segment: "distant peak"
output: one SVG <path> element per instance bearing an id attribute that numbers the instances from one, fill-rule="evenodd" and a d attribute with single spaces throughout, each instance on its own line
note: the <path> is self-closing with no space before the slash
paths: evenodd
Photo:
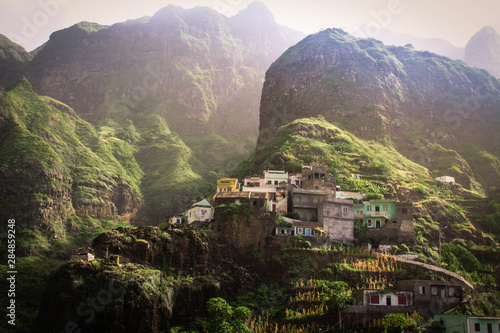
<path id="1" fill-rule="evenodd" d="M 495 36 L 499 36 L 497 32 L 493 27 L 489 26 L 484 26 L 477 34 L 476 32 L 476 36 L 487 36 L 491 35 Z"/>
<path id="2" fill-rule="evenodd" d="M 251 3 L 246 7 L 246 8 L 240 11 L 237 15 L 238 16 L 246 16 L 259 17 L 261 21 L 263 19 L 273 21 L 275 20 L 274 16 L 267 6 L 262 2 L 260 1 L 255 1 Z"/>

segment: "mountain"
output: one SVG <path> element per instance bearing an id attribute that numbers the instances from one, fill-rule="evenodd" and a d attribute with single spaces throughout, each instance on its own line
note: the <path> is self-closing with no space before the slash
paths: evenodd
<path id="1" fill-rule="evenodd" d="M 66 105 L 51 98 L 36 95 L 30 83 L 24 78 L 6 90 L 2 89 L 0 97 L 0 126 L 1 132 L 0 157 L 1 161 L 0 176 L 0 215 L 5 219 L 16 217 L 20 243 L 19 254 L 32 254 L 29 245 L 30 241 L 21 242 L 22 236 L 31 232 L 50 239 L 64 239 L 66 235 L 87 234 L 87 228 L 97 227 L 82 222 L 78 216 L 83 217 L 88 215 L 96 219 L 114 219 L 119 215 L 131 220 L 142 206 L 142 195 L 138 187 L 142 172 L 133 156 L 133 149 L 124 141 L 114 138 L 101 136 L 91 124 L 80 119 L 73 110 Z"/>
<path id="2" fill-rule="evenodd" d="M 258 147 L 262 147 L 276 136 L 280 127 L 298 119 L 322 115 L 327 120 L 363 139 L 384 142 L 393 146 L 404 156 L 438 174 L 447 174 L 456 177 L 464 187 L 480 194 L 500 186 L 500 112 L 500 81 L 483 70 L 470 67 L 459 61 L 406 47 L 387 47 L 381 42 L 371 39 L 358 39 L 341 30 L 330 29 L 309 36 L 285 52 L 267 71 L 261 101 L 260 129 Z"/>
<path id="3" fill-rule="evenodd" d="M 486 70 L 497 77 L 500 77 L 500 35 L 491 26 L 486 26 L 473 36 L 469 41 L 465 49 L 465 60 L 469 65 L 481 68 Z"/>
<path id="4" fill-rule="evenodd" d="M 0 86 L 8 85 L 14 82 L 22 76 L 25 68 L 27 64 L 33 57 L 21 46 L 11 41 L 6 37 L 0 34 Z"/>
<path id="5" fill-rule="evenodd" d="M 35 52 L 33 60 L 26 62 L 24 74 L 38 93 L 49 96 L 70 106 L 81 118 L 114 137 L 115 134 L 134 147 L 134 159 L 145 174 L 137 183 L 144 198 L 144 217 L 155 223 L 161 222 L 167 215 L 180 212 L 192 198 L 201 196 L 216 176 L 226 174 L 253 150 L 258 135 L 259 103 L 265 69 L 287 48 L 303 38 L 302 34 L 277 24 L 268 9 L 260 2 L 251 4 L 235 16 L 226 17 L 207 7 L 187 9 L 170 5 L 158 11 L 155 15 L 108 26 L 87 22 L 83 22 L 52 34 L 49 41 Z"/>
<path id="6" fill-rule="evenodd" d="M 424 51 L 428 51 L 454 59 L 459 60 L 465 60 L 465 49 L 455 46 L 446 40 L 438 38 L 430 38 L 416 37 L 406 33 L 399 33 L 388 30 L 382 29 L 374 38 L 381 41 L 387 45 L 404 46 L 410 43 L 417 50 Z M 354 32 L 353 35 L 357 37 L 363 37 L 362 33 L 358 33 Z"/>

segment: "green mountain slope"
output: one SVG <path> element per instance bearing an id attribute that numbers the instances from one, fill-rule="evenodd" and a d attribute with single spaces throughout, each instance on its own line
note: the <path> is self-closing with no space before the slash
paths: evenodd
<path id="1" fill-rule="evenodd" d="M 300 40 L 304 35 L 276 23 L 273 16 L 262 3 L 254 3 L 234 17 L 226 17 L 207 7 L 187 9 L 171 5 L 160 10 L 151 17 L 105 26 L 94 23 L 83 22 L 52 34 L 49 41 L 40 49 L 29 63 L 24 73 L 38 92 L 56 99 L 72 107 L 81 118 L 103 129 L 112 135 L 123 132 L 131 123 L 141 138 L 132 144 L 138 149 L 136 158 L 145 174 L 141 189 L 146 207 L 142 217 L 156 223 L 167 215 L 180 212 L 194 196 L 198 196 L 215 175 L 225 175 L 253 151 L 258 133 L 259 103 L 265 69 L 288 47 Z M 168 132 L 160 135 L 164 141 L 156 142 L 147 134 L 162 122 L 168 125 Z"/>
<path id="2" fill-rule="evenodd" d="M 139 185 L 142 172 L 134 161 L 133 150 L 128 144 L 111 142 L 102 138 L 92 125 L 80 119 L 71 108 L 53 99 L 36 95 L 28 81 L 24 79 L 19 81 L 0 96 L 1 128 L 1 192 L 0 197 L 2 218 L 17 217 L 20 227 L 37 228 L 44 232 L 51 232 L 59 237 L 63 236 L 67 228 L 72 228 L 66 224 L 68 218 L 74 213 L 81 216 L 88 215 L 100 219 L 112 219 L 118 215 L 133 216 L 138 212 L 142 202 Z M 118 159 L 128 160 L 130 164 L 124 167 Z"/>
<path id="3" fill-rule="evenodd" d="M 32 56 L 21 46 L 13 42 L 0 33 L 0 86 L 7 85 L 16 81 L 21 76 L 22 76 L 28 63 L 32 60 Z"/>

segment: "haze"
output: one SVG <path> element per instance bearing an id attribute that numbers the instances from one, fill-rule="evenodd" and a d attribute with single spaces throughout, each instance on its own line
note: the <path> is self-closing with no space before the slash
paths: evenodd
<path id="1" fill-rule="evenodd" d="M 500 31 L 500 21 L 498 17 L 500 10 L 500 3 L 496 0 L 461 1 L 443 0 L 438 1 L 432 0 L 316 0 L 310 1 L 262 0 L 274 15 L 278 23 L 285 25 L 308 34 L 330 27 L 342 28 L 350 32 L 361 31 L 374 38 L 380 28 L 402 33 L 407 33 L 417 37 L 435 37 L 444 39 L 459 47 L 463 47 L 471 37 L 483 27 L 489 25 Z M 3 0 L 0 4 L 0 32 L 30 51 L 47 41 L 52 32 L 63 29 L 81 21 L 88 21 L 108 25 L 144 16 L 151 16 L 162 7 L 173 4 L 188 8 L 199 6 L 209 6 L 227 16 L 233 15 L 248 5 L 252 0 L 195 0 L 173 1 L 149 0 L 108 0 L 104 1 L 92 0 Z"/>

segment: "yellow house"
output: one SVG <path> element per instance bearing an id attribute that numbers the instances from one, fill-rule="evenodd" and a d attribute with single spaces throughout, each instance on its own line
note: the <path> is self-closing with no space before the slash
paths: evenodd
<path id="1" fill-rule="evenodd" d="M 240 186 L 239 182 L 237 178 L 228 178 L 222 177 L 217 180 L 217 192 L 235 192 L 240 191 Z"/>

